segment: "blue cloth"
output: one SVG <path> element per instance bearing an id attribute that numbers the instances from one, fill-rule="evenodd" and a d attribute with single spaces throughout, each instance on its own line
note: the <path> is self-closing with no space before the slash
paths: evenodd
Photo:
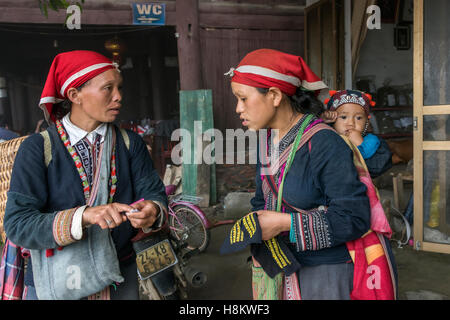
<path id="1" fill-rule="evenodd" d="M 380 145 L 380 141 L 378 137 L 372 134 L 367 134 L 364 138 L 362 144 L 356 147 L 359 149 L 359 150 L 364 159 L 366 159 L 370 158 L 375 154 L 377 150 Z"/>
<path id="2" fill-rule="evenodd" d="M 374 153 L 369 157 L 364 159 L 372 179 L 373 178 L 376 178 L 384 173 L 392 167 L 392 153 L 388 145 L 385 140 L 381 138 L 374 135 L 370 135 L 377 138 L 379 142 L 378 146 Z"/>
<path id="3" fill-rule="evenodd" d="M 314 265 L 343 263 L 351 260 L 345 243 L 359 238 L 370 229 L 370 209 L 369 200 L 366 195 L 366 187 L 359 179 L 356 169 L 353 163 L 353 153 L 343 139 L 332 130 L 321 130 L 311 138 L 311 151 L 309 151 L 308 144 L 299 149 L 296 154 L 290 170 L 285 179 L 283 196 L 288 203 L 295 207 L 305 210 L 309 210 L 327 205 L 328 209 L 323 215 L 329 227 L 331 247 L 313 251 L 296 251 L 294 245 L 289 242 L 289 235 L 285 238 L 301 265 Z M 256 178 L 256 189 L 255 196 L 251 201 L 253 211 L 263 210 L 265 204 L 260 173 L 260 162 L 258 158 Z"/>
<path id="4" fill-rule="evenodd" d="M 7 129 L 0 127 L 0 140 L 10 140 L 16 138 L 20 137 L 19 136 L 18 134 Z"/>
<path id="5" fill-rule="evenodd" d="M 39 134 L 33 134 L 22 143 L 15 159 L 5 212 L 4 223 L 5 231 L 9 239 L 19 246 L 30 249 L 46 249 L 59 247 L 54 239 L 52 231 L 53 221 L 57 212 L 84 205 L 85 201 L 83 190 L 78 172 L 70 155 L 61 141 L 54 125 L 48 129 L 52 147 L 52 160 L 47 169 L 44 162 L 43 145 L 43 137 Z M 121 134 L 116 127 L 116 152 L 117 188 L 113 201 L 128 204 L 142 198 L 159 201 L 167 206 L 168 202 L 164 186 L 155 169 L 144 142 L 140 136 L 127 129 L 131 147 L 127 149 Z M 133 250 L 131 239 L 138 231 L 127 221 L 116 228 L 112 229 L 111 234 L 120 260 L 132 254 Z M 32 277 L 27 274 L 25 279 L 31 282 Z M 33 269 L 30 262 L 27 273 Z M 33 283 L 24 283 L 29 286 Z"/>

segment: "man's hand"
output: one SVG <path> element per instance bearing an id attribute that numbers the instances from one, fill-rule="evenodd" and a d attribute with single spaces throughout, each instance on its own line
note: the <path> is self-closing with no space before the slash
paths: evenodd
<path id="1" fill-rule="evenodd" d="M 118 226 L 127 220 L 127 217 L 120 212 L 125 212 L 130 211 L 134 208 L 126 204 L 116 203 L 112 203 L 110 204 L 97 206 L 95 207 L 87 207 L 84 211 L 82 217 L 82 225 L 83 227 L 95 224 L 99 225 L 102 229 L 113 228 Z"/>
<path id="2" fill-rule="evenodd" d="M 127 212 L 126 215 L 129 220 L 131 224 L 134 228 L 147 228 L 152 226 L 156 221 L 162 213 L 158 205 L 154 202 L 150 200 L 145 200 L 132 205 L 136 209 L 139 211 L 135 212 Z"/>

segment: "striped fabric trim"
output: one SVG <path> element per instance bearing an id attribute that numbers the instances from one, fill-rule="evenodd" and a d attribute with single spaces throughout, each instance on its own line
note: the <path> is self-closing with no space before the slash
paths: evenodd
<path id="1" fill-rule="evenodd" d="M 283 81 L 287 82 L 297 87 L 301 86 L 301 80 L 295 76 L 291 76 L 280 73 L 270 69 L 258 66 L 250 65 L 245 65 L 237 68 L 236 71 L 243 73 L 249 73 L 263 76 Z"/>
<path id="2" fill-rule="evenodd" d="M 60 92 L 61 96 L 64 96 L 65 89 L 69 86 L 72 82 L 88 73 L 101 68 L 115 65 L 112 63 L 100 63 L 85 68 L 80 71 L 77 72 L 70 77 L 66 80 L 61 88 Z"/>
<path id="3" fill-rule="evenodd" d="M 56 214 L 53 224 L 53 235 L 56 242 L 59 246 L 65 246 L 70 244 L 76 241 L 71 234 L 71 228 L 73 217 L 78 208 L 79 207 L 61 211 Z"/>
<path id="4" fill-rule="evenodd" d="M 295 231 L 296 249 L 297 251 L 318 250 L 331 247 L 331 241 L 329 227 L 327 222 L 324 216 L 325 210 L 319 209 L 315 209 L 304 213 L 293 213 L 293 227 Z"/>

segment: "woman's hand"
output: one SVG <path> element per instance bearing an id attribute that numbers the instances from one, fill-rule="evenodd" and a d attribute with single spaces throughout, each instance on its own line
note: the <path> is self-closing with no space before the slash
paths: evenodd
<path id="1" fill-rule="evenodd" d="M 97 206 L 95 207 L 87 207 L 84 211 L 82 217 L 82 225 L 83 227 L 95 224 L 99 225 L 102 229 L 113 228 L 118 226 L 127 220 L 127 216 L 120 212 L 127 212 L 133 210 L 133 207 L 125 204 L 117 203 L 112 203 L 110 204 Z"/>
<path id="2" fill-rule="evenodd" d="M 131 225 L 135 228 L 147 228 L 152 226 L 156 221 L 161 213 L 158 205 L 154 202 L 150 200 L 145 200 L 132 205 L 133 207 L 139 211 L 131 213 L 127 212 L 126 215 L 130 221 Z"/>
<path id="3" fill-rule="evenodd" d="M 282 232 L 290 230 L 291 218 L 289 214 L 272 211 L 264 210 L 260 210 L 256 212 L 258 216 L 258 220 L 261 228 L 262 234 L 262 240 L 269 240 L 273 238 Z"/>

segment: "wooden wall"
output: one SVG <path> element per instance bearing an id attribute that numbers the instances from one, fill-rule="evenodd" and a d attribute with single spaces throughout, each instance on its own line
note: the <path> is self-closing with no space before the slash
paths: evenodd
<path id="1" fill-rule="evenodd" d="M 200 53 L 196 58 L 200 60 L 203 89 L 213 89 L 214 126 L 221 130 L 241 127 L 235 112 L 235 99 L 231 93 L 228 79 L 223 74 L 236 65 L 250 51 L 261 48 L 271 48 L 285 51 L 292 54 L 303 55 L 304 49 L 304 10 L 305 0 L 226 0 L 222 1 L 198 0 L 198 30 L 200 42 Z M 102 27 L 131 27 L 132 17 L 130 4 L 139 1 L 125 0 L 120 1 L 106 0 L 86 1 L 81 20 L 82 26 L 96 28 L 100 31 Z M 45 18 L 41 13 L 35 0 L 5 0 L 0 2 L 0 23 L 12 23 L 16 26 L 35 24 L 42 27 L 47 24 L 62 25 L 65 19 L 65 11 L 55 12 L 49 10 L 49 17 Z M 38 69 L 42 68 L 42 60 L 36 58 L 45 55 L 47 60 L 51 60 L 51 55 L 43 47 L 52 47 L 52 37 L 46 37 L 44 41 L 36 41 L 33 46 L 26 42 L 15 42 L 27 62 L 35 61 Z M 178 108 L 177 94 L 173 90 L 177 91 L 178 68 L 170 68 L 165 76 L 159 79 L 165 84 L 160 87 L 163 93 L 162 98 L 167 100 L 167 105 Z M 165 32 L 165 42 L 176 43 L 174 36 L 177 29 L 176 0 L 170 1 L 152 1 L 166 3 L 166 24 L 173 27 Z M 151 75 L 140 75 L 133 70 L 123 72 L 134 79 L 130 85 L 130 92 L 133 92 L 133 96 L 142 95 L 145 88 L 139 79 L 148 79 Z M 139 46 L 151 51 L 153 47 L 167 45 L 152 42 L 152 37 L 144 36 Z M 90 41 L 87 37 L 82 37 L 82 30 L 77 32 L 65 30 L 62 38 L 76 37 Z M 134 114 L 139 110 L 135 105 L 141 103 L 133 98 L 130 102 Z M 17 55 L 7 48 L 2 54 L 14 59 Z M 35 78 L 32 83 L 38 84 L 43 80 Z M 34 105 L 34 100 L 26 103 Z M 178 60 L 183 64 L 182 60 L 178 55 Z M 126 118 L 134 118 L 132 114 Z M 180 71 L 184 65 L 179 65 Z M 0 62 L 0 68 L 4 62 Z"/>

